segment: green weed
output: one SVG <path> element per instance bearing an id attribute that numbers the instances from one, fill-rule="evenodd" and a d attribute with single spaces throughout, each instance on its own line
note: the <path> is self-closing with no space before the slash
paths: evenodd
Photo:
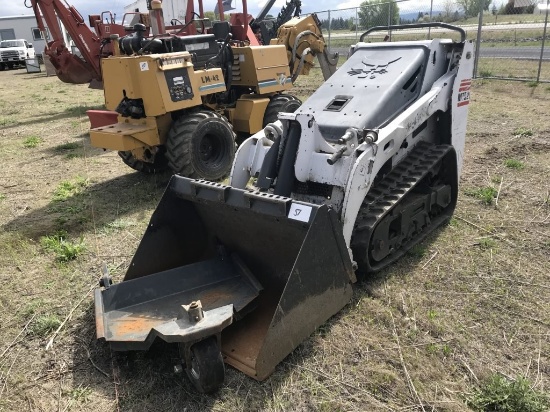
<path id="1" fill-rule="evenodd" d="M 37 336 L 45 336 L 56 329 L 61 325 L 61 321 L 57 315 L 51 314 L 46 314 L 35 319 L 30 329 L 31 333 Z"/>
<path id="2" fill-rule="evenodd" d="M 53 198 L 54 201 L 64 201 L 73 196 L 82 193 L 83 189 L 88 186 L 88 180 L 78 175 L 74 181 L 62 181 L 54 191 Z"/>
<path id="3" fill-rule="evenodd" d="M 466 195 L 480 199 L 483 203 L 488 205 L 492 204 L 493 200 L 497 196 L 498 192 L 495 188 L 491 186 L 486 187 L 473 189 L 465 189 L 464 192 Z"/>
<path id="4" fill-rule="evenodd" d="M 426 255 L 427 251 L 427 248 L 424 246 L 420 244 L 418 244 L 414 246 L 406 253 L 414 257 L 420 258 Z"/>
<path id="5" fill-rule="evenodd" d="M 27 318 L 36 313 L 37 309 L 41 306 L 43 305 L 43 301 L 40 299 L 35 299 L 37 300 L 33 300 L 30 302 L 22 309 L 21 314 L 23 318 Z"/>
<path id="6" fill-rule="evenodd" d="M 6 195 L 2 193 L 0 193 L 0 201 L 4 200 L 5 198 L 6 200 Z"/>
<path id="7" fill-rule="evenodd" d="M 106 224 L 104 228 L 104 232 L 109 233 L 115 231 L 124 229 L 132 226 L 136 226 L 136 222 L 128 219 L 121 218 L 113 221 Z"/>
<path id="8" fill-rule="evenodd" d="M 82 238 L 77 242 L 73 242 L 66 240 L 67 235 L 65 231 L 60 231 L 55 234 L 41 237 L 40 242 L 44 250 L 55 253 L 57 262 L 67 262 L 75 259 L 86 250 L 86 246 Z"/>
<path id="9" fill-rule="evenodd" d="M 504 161 L 504 165 L 509 168 L 517 169 L 519 170 L 524 169 L 525 165 L 523 162 L 515 159 L 507 159 Z"/>
<path id="10" fill-rule="evenodd" d="M 16 124 L 18 122 L 14 119 L 9 117 L 2 117 L 4 118 L 0 118 L 0 126 L 7 126 Z"/>
<path id="11" fill-rule="evenodd" d="M 484 69 L 485 70 L 480 70 L 479 76 L 483 78 L 484 77 L 492 77 L 493 75 L 493 74 L 490 70 Z"/>
<path id="12" fill-rule="evenodd" d="M 479 245 L 481 249 L 493 249 L 495 248 L 497 244 L 495 240 L 491 238 L 487 237 L 488 238 L 483 238 L 479 241 Z"/>
<path id="13" fill-rule="evenodd" d="M 514 136 L 521 137 L 529 137 L 533 135 L 533 131 L 530 129 L 522 127 L 519 127 L 513 132 Z"/>
<path id="14" fill-rule="evenodd" d="M 84 154 L 80 153 L 69 153 L 65 156 L 67 159 L 82 158 L 84 157 Z"/>
<path id="15" fill-rule="evenodd" d="M 428 312 L 428 316 L 429 320 L 435 320 L 439 315 L 437 311 L 433 309 L 430 309 Z"/>
<path id="16" fill-rule="evenodd" d="M 65 215 L 74 215 L 79 214 L 86 209 L 86 205 L 84 204 L 70 205 L 58 204 L 53 206 L 48 210 L 52 212 L 57 212 L 61 213 Z"/>
<path id="17" fill-rule="evenodd" d="M 30 136 L 26 138 L 25 138 L 23 142 L 23 146 L 26 148 L 34 148 L 38 146 L 39 144 L 43 142 L 43 139 L 37 136 Z"/>
<path id="18" fill-rule="evenodd" d="M 437 345 L 432 343 L 431 343 L 426 346 L 426 348 L 427 352 L 431 355 L 433 355 L 437 353 L 438 349 Z"/>
<path id="19" fill-rule="evenodd" d="M 500 412 L 541 412 L 546 411 L 550 404 L 548 396 L 540 392 L 535 391 L 527 379 L 519 377 L 515 380 L 509 380 L 499 375 L 493 375 L 468 398 L 467 402 L 470 407 L 476 411 L 483 412 L 497 411 Z"/>
<path id="20" fill-rule="evenodd" d="M 92 390 L 88 387 L 84 387 L 80 386 L 76 388 L 74 388 L 68 392 L 67 393 L 70 398 L 75 401 L 82 402 L 84 403 L 88 401 L 91 394 L 92 394 Z"/>
<path id="21" fill-rule="evenodd" d="M 57 152 L 63 152 L 77 149 L 78 148 L 82 145 L 81 144 L 74 142 L 68 142 L 70 143 L 65 143 L 57 146 L 53 149 Z"/>
<path id="22" fill-rule="evenodd" d="M 539 84 L 539 82 L 535 81 L 529 81 L 531 82 L 527 82 L 526 85 L 531 88 L 534 88 L 538 86 Z"/>

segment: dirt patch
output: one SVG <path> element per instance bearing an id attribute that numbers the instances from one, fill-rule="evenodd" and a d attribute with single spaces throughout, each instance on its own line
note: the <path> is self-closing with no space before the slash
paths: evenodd
<path id="1" fill-rule="evenodd" d="M 550 345 L 550 241 L 550 119 L 546 113 L 550 103 L 550 89 L 542 84 L 533 89 L 522 83 L 478 82 L 473 85 L 464 168 L 458 205 L 454 218 L 391 268 L 356 285 L 352 303 L 315 332 L 289 356 L 266 382 L 257 382 L 228 366 L 225 386 L 214 396 L 198 396 L 185 378 L 172 372 L 179 354 L 172 346 L 158 343 L 146 353 L 117 354 L 96 339 L 91 289 L 96 286 L 102 262 L 107 264 L 116 282 L 122 278 L 165 186 L 167 176 L 144 176 L 127 168 L 116 154 L 89 147 L 85 110 L 102 104 L 102 92 L 39 75 L 21 75 L 22 71 L 0 72 L 0 227 L 0 274 L 3 285 L 0 300 L 0 410 L 150 411 L 211 410 L 422 410 L 455 411 L 468 410 L 464 400 L 482 378 L 496 372 L 510 377 L 527 376 L 539 391 L 550 391 Z M 74 259 L 64 263 L 44 245 L 44 238 L 61 233 L 72 245 L 83 244 L 85 249 Z M 319 77 L 300 81 L 297 94 L 303 98 L 319 85 Z M 490 200 L 485 202 L 478 193 L 489 187 Z M 53 349 L 44 348 L 53 335 Z M 510 168 L 509 158 L 522 163 Z M 58 334 L 53 333 L 65 321 Z"/>

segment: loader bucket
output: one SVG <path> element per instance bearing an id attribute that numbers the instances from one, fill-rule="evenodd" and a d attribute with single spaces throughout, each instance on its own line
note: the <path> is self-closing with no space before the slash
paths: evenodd
<path id="1" fill-rule="evenodd" d="M 355 277 L 350 257 L 342 233 L 342 226 L 333 210 L 327 206 L 299 202 L 285 197 L 247 191 L 209 182 L 173 176 L 153 216 L 126 274 L 124 281 L 96 293 L 96 323 L 99 337 L 109 341 L 115 349 L 147 349 L 156 336 L 170 342 L 199 339 L 205 335 L 220 332 L 224 361 L 258 380 L 264 380 L 285 357 L 317 328 L 349 302 Z M 190 326 L 185 317 L 178 313 L 179 307 L 199 299 L 202 303 L 206 315 L 203 321 Z M 205 326 L 206 332 L 197 330 L 208 317 L 211 323 Z"/>

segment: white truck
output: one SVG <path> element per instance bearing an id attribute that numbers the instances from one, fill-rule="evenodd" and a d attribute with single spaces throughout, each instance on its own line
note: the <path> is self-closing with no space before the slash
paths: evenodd
<path id="1" fill-rule="evenodd" d="M 5 68 L 11 69 L 18 65 L 25 67 L 25 59 L 35 57 L 35 50 L 32 45 L 32 44 L 23 39 L 15 39 L 13 40 L 6 40 L 0 41 L 0 71 L 7 69 Z"/>

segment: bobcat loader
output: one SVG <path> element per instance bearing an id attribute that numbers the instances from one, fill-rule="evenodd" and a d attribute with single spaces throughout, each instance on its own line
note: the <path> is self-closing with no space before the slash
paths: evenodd
<path id="1" fill-rule="evenodd" d="M 383 270 L 453 214 L 463 157 L 470 84 L 473 67 L 473 45 L 462 29 L 440 23 L 392 26 L 390 30 L 440 26 L 460 33 L 460 41 L 440 39 L 386 43 L 368 43 L 363 40 L 373 31 L 389 29 L 377 27 L 362 34 L 360 42 L 351 48 L 349 60 L 293 113 L 286 113 L 247 140 L 238 149 L 228 185 L 174 176 L 166 189 L 122 283 L 112 284 L 107 273 L 95 293 L 97 337 L 110 343 L 114 350 L 145 350 L 157 338 L 178 344 L 188 377 L 200 392 L 214 392 L 224 381 L 224 362 L 259 380 L 267 378 L 281 361 L 317 328 L 349 302 L 356 274 Z"/>

